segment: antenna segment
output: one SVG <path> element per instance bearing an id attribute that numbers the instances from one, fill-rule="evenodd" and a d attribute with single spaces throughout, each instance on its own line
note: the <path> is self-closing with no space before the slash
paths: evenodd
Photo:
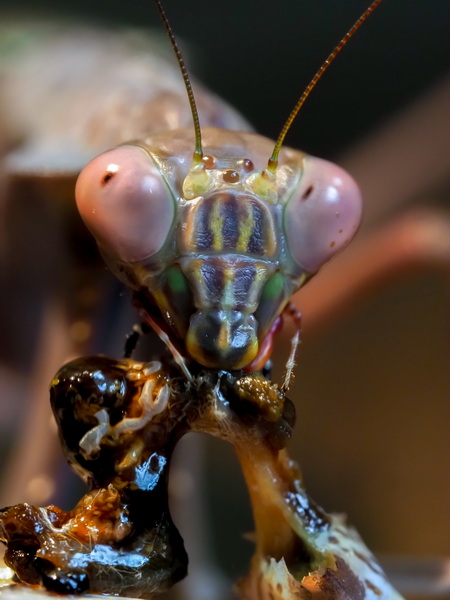
<path id="1" fill-rule="evenodd" d="M 194 125 L 195 139 L 195 149 L 193 159 L 194 165 L 199 165 L 202 161 L 203 155 L 201 133 L 198 112 L 190 80 L 183 57 L 179 48 L 167 16 L 164 10 L 160 0 L 154 0 L 169 38 L 177 59 L 178 64 L 183 78 L 187 93 Z"/>
<path id="2" fill-rule="evenodd" d="M 363 23 L 379 4 L 383 0 L 374 0 L 372 3 L 359 18 L 330 54 L 316 73 L 306 88 L 293 109 L 285 123 L 277 140 L 271 157 L 269 160 L 267 170 L 274 175 L 278 164 L 278 157 L 280 149 L 284 141 L 286 135 L 303 104 L 323 74 L 333 61 L 342 49 Z"/>

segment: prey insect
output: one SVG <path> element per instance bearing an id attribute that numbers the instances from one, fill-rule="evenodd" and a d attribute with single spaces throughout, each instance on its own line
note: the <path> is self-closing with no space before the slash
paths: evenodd
<path id="1" fill-rule="evenodd" d="M 357 185 L 341 168 L 281 145 L 295 116 L 322 73 L 381 0 L 374 1 L 330 55 L 299 100 L 275 144 L 258 135 L 201 126 L 189 78 L 161 4 L 156 1 L 181 67 L 192 111 L 195 143 L 192 128 L 161 133 L 121 145 L 98 156 L 83 169 L 76 186 L 77 206 L 111 270 L 134 291 L 135 301 L 145 322 L 153 328 L 170 349 L 173 357 L 145 363 L 99 357 L 78 359 L 60 368 L 51 384 L 51 402 L 67 458 L 77 472 L 89 483 L 91 490 L 69 513 L 52 506 L 41 509 L 23 504 L 3 510 L 0 516 L 0 537 L 7 545 L 6 559 L 22 581 L 62 593 L 105 593 L 147 598 L 165 590 L 186 574 L 187 559 L 182 540 L 169 515 L 167 484 L 171 455 L 178 439 L 188 431 L 205 432 L 233 443 L 248 483 L 255 517 L 256 551 L 249 574 L 239 585 L 243 600 L 310 598 L 346 599 L 399 598 L 355 532 L 338 517 L 326 514 L 307 496 L 297 469 L 284 451 L 295 421 L 294 405 L 284 396 L 294 362 L 291 355 L 284 390 L 270 383 L 260 374 L 270 355 L 273 339 L 292 294 L 353 237 L 361 218 L 361 200 Z"/>

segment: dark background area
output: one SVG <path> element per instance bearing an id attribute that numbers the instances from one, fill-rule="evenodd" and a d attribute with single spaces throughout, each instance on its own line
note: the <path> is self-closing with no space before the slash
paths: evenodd
<path id="1" fill-rule="evenodd" d="M 173 0 L 165 2 L 165 8 L 176 34 L 188 42 L 195 72 L 211 89 L 237 107 L 250 121 L 257 131 L 272 138 L 276 136 L 298 97 L 328 54 L 367 6 L 368 2 L 357 0 L 285 0 L 274 3 L 268 0 L 230 0 L 223 2 Z M 448 24 L 450 20 L 450 4 L 445 0 L 414 2 L 406 0 L 384 0 L 344 50 L 309 98 L 288 138 L 289 144 L 324 157 L 333 156 L 396 111 L 437 80 L 448 67 Z M 154 26 L 162 30 L 152 0 L 137 2 L 80 0 L 76 2 L 4 0 L 1 7 L 28 16 L 74 17 L 106 25 L 110 23 L 135 26 Z"/>

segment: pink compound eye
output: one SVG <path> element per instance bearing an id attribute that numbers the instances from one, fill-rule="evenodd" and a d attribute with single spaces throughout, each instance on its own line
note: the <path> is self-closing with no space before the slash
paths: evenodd
<path id="1" fill-rule="evenodd" d="M 294 260 L 309 273 L 314 273 L 337 252 L 348 244 L 356 232 L 360 223 L 362 214 L 361 194 L 354 180 L 341 168 L 325 160 L 307 156 L 304 160 L 304 171 L 298 188 L 286 205 L 284 215 L 284 227 L 290 252 Z"/>
<path id="2" fill-rule="evenodd" d="M 175 201 L 161 174 L 147 153 L 137 146 L 121 146 L 100 155 L 91 161 L 81 172 L 76 185 L 76 199 L 79 211 L 85 223 L 97 241 L 102 250 L 124 262 L 133 262 L 140 261 L 158 252 L 164 244 L 171 229 L 175 213 Z"/>

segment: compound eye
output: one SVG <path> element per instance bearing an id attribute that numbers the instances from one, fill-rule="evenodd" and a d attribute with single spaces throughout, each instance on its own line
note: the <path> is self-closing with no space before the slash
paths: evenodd
<path id="1" fill-rule="evenodd" d="M 355 234 L 361 221 L 362 211 L 361 194 L 355 181 L 341 168 L 325 160 L 307 156 L 304 160 L 304 172 L 298 189 L 286 204 L 284 215 L 284 227 L 290 252 L 294 260 L 309 273 L 314 273 L 337 252 L 348 244 Z"/>
<path id="2" fill-rule="evenodd" d="M 94 236 L 102 250 L 124 262 L 135 262 L 150 257 L 161 249 L 171 229 L 175 213 L 175 203 L 168 187 L 148 154 L 141 148 L 134 146 L 121 146 L 100 155 L 91 161 L 81 172 L 76 185 L 76 199 L 79 211 L 86 225 Z"/>

